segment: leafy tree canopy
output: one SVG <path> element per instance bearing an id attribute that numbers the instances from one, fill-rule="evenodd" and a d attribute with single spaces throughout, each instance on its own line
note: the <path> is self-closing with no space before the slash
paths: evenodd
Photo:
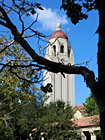
<path id="1" fill-rule="evenodd" d="M 6 42 L 5 44 L 6 39 L 3 35 L 1 38 L 1 49 L 0 47 L 1 54 L 0 59 L 8 64 L 9 65 L 2 65 L 4 66 L 0 74 L 0 115 L 0 138 L 3 140 L 20 140 L 27 139 L 33 128 L 37 128 L 37 132 L 36 130 L 34 134 L 34 139 L 39 139 L 37 138 L 42 137 L 42 132 L 44 132 L 43 134 L 46 139 L 55 139 L 53 140 L 59 139 L 63 140 L 64 139 L 75 138 L 79 140 L 81 138 L 80 137 L 75 130 L 72 123 L 71 119 L 73 116 L 72 107 L 69 105 L 65 105 L 65 103 L 60 101 L 58 101 L 55 103 L 51 103 L 48 105 L 44 105 L 43 101 L 44 103 L 43 97 L 38 88 L 37 89 L 34 83 L 40 82 L 39 81 L 37 70 L 35 70 L 32 66 L 28 68 L 28 64 L 33 61 L 27 56 L 27 55 L 21 47 L 21 46 L 16 43 L 17 44 L 12 44 L 9 48 L 7 47 L 6 49 Z M 47 87 L 43 87 L 44 89 L 47 88 L 51 91 L 51 84 L 49 84 L 45 86 Z M 24 68 L 24 67 L 27 63 L 27 67 Z"/>
<path id="2" fill-rule="evenodd" d="M 63 8 L 66 12 L 67 16 L 71 19 L 72 23 L 75 24 L 79 22 L 79 20 L 87 19 L 88 17 L 88 12 L 94 9 L 97 9 L 96 0 L 77 0 L 79 1 L 75 0 L 62 0 L 62 4 L 61 8 Z"/>
<path id="3" fill-rule="evenodd" d="M 1 36 L 0 41 L 1 42 L 0 47 L 1 54 L 0 56 L 0 60 L 3 61 L 8 64 L 8 66 L 4 65 L 3 66 L 3 70 L 1 67 L 0 80 L 0 139 L 4 140 L 16 140 L 20 139 L 28 137 L 29 133 L 32 128 L 32 123 L 31 118 L 33 121 L 34 117 L 32 114 L 32 110 L 34 109 L 35 111 L 35 105 L 38 105 L 42 100 L 42 95 L 40 94 L 40 90 L 37 88 L 36 87 L 34 83 L 36 80 L 36 84 L 39 79 L 35 78 L 35 77 L 37 74 L 37 70 L 35 70 L 31 67 L 26 67 L 24 70 L 24 65 L 27 64 L 28 64 L 32 61 L 27 55 L 21 47 L 21 46 L 16 43 L 10 47 L 8 48 L 6 45 L 6 40 L 5 36 Z M 25 111 L 29 113 L 27 114 L 30 115 L 30 123 L 27 124 L 26 122 L 28 122 L 29 118 L 28 116 L 21 113 L 24 111 L 24 108 L 26 109 Z M 30 105 L 31 110 L 30 113 L 28 108 Z M 15 67 L 16 65 L 21 66 L 19 67 Z M 13 66 L 14 67 L 9 67 L 9 65 Z M 32 82 L 33 80 L 34 78 L 34 82 Z M 5 49 L 4 50 L 4 51 L 1 50 Z M 33 102 L 33 106 L 32 105 Z"/>
<path id="4" fill-rule="evenodd" d="M 98 109 L 98 108 L 94 99 L 92 95 L 92 92 L 89 97 L 86 99 L 85 103 L 82 104 L 85 106 L 85 110 L 87 114 L 87 116 L 99 115 L 97 114 L 99 114 Z"/>
<path id="5" fill-rule="evenodd" d="M 68 104 L 69 105 L 65 105 L 65 103 L 61 101 L 58 101 L 54 102 L 53 104 L 53 102 L 47 105 L 43 106 L 41 110 L 40 111 L 40 116 L 38 120 L 38 124 L 39 124 L 36 131 L 34 133 L 34 139 L 37 139 L 37 134 L 39 133 L 40 135 L 42 131 L 43 137 L 47 140 L 51 139 L 54 140 L 65 140 L 63 139 L 69 140 L 70 138 L 74 140 L 79 140 L 81 139 L 79 134 L 77 134 L 77 132 L 75 128 L 75 124 L 73 127 L 73 122 L 71 120 L 73 117 L 73 112 L 72 107 Z"/>

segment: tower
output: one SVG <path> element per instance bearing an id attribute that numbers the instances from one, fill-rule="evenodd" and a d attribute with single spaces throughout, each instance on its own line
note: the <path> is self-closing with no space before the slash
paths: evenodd
<path id="1" fill-rule="evenodd" d="M 46 101 L 47 105 L 49 102 L 54 102 L 58 100 L 64 101 L 66 103 L 70 103 L 73 107 L 75 104 L 75 88 L 74 79 L 74 75 L 65 74 L 65 78 L 63 77 L 61 73 L 55 74 L 56 73 L 47 72 L 45 69 L 44 74 L 45 78 L 44 82 L 44 86 L 48 84 L 46 83 L 51 83 L 53 87 L 52 86 L 53 91 L 51 93 L 47 93 L 47 96 L 49 96 L 48 100 Z M 59 23 L 58 22 L 56 30 L 50 37 L 49 43 L 47 45 L 47 49 L 46 53 L 45 58 L 55 62 L 59 62 L 64 64 L 73 65 L 74 63 L 74 59 L 73 50 L 72 52 L 70 41 L 69 43 L 67 35 L 63 32 L 62 32 L 61 28 L 61 24 Z"/>

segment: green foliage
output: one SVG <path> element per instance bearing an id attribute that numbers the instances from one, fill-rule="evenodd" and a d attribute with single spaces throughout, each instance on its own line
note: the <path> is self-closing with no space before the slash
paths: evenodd
<path id="1" fill-rule="evenodd" d="M 80 137 L 75 130 L 72 123 L 71 119 L 73 116 L 73 114 L 71 106 L 67 105 L 66 106 L 64 102 L 57 101 L 56 103 L 52 103 L 48 105 L 44 105 L 43 101 L 43 97 L 41 93 L 37 87 L 36 89 L 34 82 L 38 82 L 39 77 L 38 74 L 38 70 L 33 67 L 34 66 L 25 67 L 23 67 L 28 65 L 33 62 L 30 59 L 21 47 L 16 43 L 8 47 L 6 47 L 7 44 L 5 42 L 5 37 L 1 37 L 0 51 L 1 53 L 0 59 L 2 63 L 9 64 L 6 66 L 4 65 L 0 67 L 2 71 L 1 70 L 0 77 L 0 139 L 3 140 L 21 140 L 29 138 L 30 133 L 33 128 L 37 128 L 33 135 L 35 140 L 40 138 L 42 133 L 43 132 L 44 137 L 49 140 L 50 139 L 54 140 L 59 139 L 63 140 L 64 139 L 70 139 L 68 138 L 80 140 Z M 41 87 L 45 93 L 47 92 L 51 92 L 52 90 L 52 86 L 49 82 L 45 87 Z M 11 40 L 9 37 L 8 41 Z"/>
<path id="2" fill-rule="evenodd" d="M 101 130 L 97 131 L 95 133 L 98 138 L 101 138 Z"/>
<path id="3" fill-rule="evenodd" d="M 87 116 L 89 116 L 98 115 L 99 114 L 98 109 L 98 108 L 92 95 L 92 92 L 89 97 L 86 99 L 85 103 L 82 104 L 86 107 L 85 111 L 87 112 Z"/>
<path id="4" fill-rule="evenodd" d="M 8 48 L 6 48 L 5 39 L 3 36 L 0 40 L 1 41 L 0 48 L 1 55 L 0 56 L 0 60 L 5 64 L 7 63 L 8 65 L 2 69 L 2 65 L 0 67 L 2 70 L 0 74 L 0 139 L 3 140 L 20 140 L 27 139 L 29 135 L 29 133 L 32 129 L 35 126 L 32 126 L 35 116 L 35 107 L 42 102 L 42 96 L 38 88 L 36 88 L 35 84 L 27 81 L 31 81 L 36 78 L 37 72 L 38 71 L 32 68 L 34 67 L 25 67 L 27 68 L 21 67 L 14 67 L 17 65 L 26 65 L 30 63 L 31 61 L 24 51 L 17 43 L 13 45 Z M 10 73 L 11 70 L 14 73 Z M 18 76 L 22 77 L 20 78 L 20 80 Z"/>
<path id="5" fill-rule="evenodd" d="M 72 107 L 69 105 L 65 105 L 65 103 L 61 101 L 58 101 L 54 103 L 53 102 L 48 105 L 46 105 L 41 108 L 39 116 L 40 116 L 38 120 L 37 121 L 38 123 L 36 128 L 38 129 L 34 132 L 34 139 L 38 139 L 38 137 L 41 137 L 41 133 L 43 135 L 46 140 L 52 139 L 53 140 L 65 140 L 63 139 L 69 140 L 69 138 L 77 140 L 80 140 L 80 135 L 78 135 L 73 126 L 73 122 L 71 120 L 72 116 L 73 118 L 73 114 Z"/>
<path id="6" fill-rule="evenodd" d="M 9 139 L 12 140 L 25 139 L 28 137 L 29 133 L 32 129 L 35 126 L 32 126 L 36 113 L 35 107 L 39 104 L 39 99 L 41 103 L 41 96 L 38 90 L 34 87 L 33 87 L 28 83 L 23 81 L 23 82 L 13 75 L 11 75 L 11 79 L 8 75 L 8 77 L 3 76 L 1 80 L 2 80 L 2 82 L 0 86 L 0 137 L 2 140 L 6 139 L 5 140 Z M 7 75 L 7 70 L 6 73 Z M 21 85 L 20 83 L 21 81 Z"/>
<path id="7" fill-rule="evenodd" d="M 96 1 L 94 0 L 62 0 L 62 3 L 61 8 L 63 8 L 67 15 L 71 20 L 73 24 L 77 24 L 79 21 L 80 20 L 87 19 L 88 17 L 88 12 L 94 9 L 98 9 L 96 7 Z"/>

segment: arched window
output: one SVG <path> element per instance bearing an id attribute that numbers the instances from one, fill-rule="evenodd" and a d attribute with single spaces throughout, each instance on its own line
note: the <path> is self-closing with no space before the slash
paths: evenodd
<path id="1" fill-rule="evenodd" d="M 70 57 L 71 45 L 72 44 L 68 44 L 68 57 Z"/>
<path id="2" fill-rule="evenodd" d="M 70 48 L 68 48 L 68 57 L 70 57 Z"/>
<path id="3" fill-rule="evenodd" d="M 53 47 L 54 56 L 56 56 L 56 46 L 54 44 Z"/>
<path id="4" fill-rule="evenodd" d="M 62 44 L 60 48 L 60 53 L 64 53 L 64 46 Z"/>

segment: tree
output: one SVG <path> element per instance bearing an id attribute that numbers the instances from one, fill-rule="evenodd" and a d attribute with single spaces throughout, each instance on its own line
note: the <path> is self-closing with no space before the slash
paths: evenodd
<path id="1" fill-rule="evenodd" d="M 24 68 L 26 69 L 19 67 L 6 67 L 4 66 L 0 74 L 0 139 L 2 140 L 6 139 L 11 140 L 27 139 L 28 135 L 29 137 L 30 130 L 34 127 L 33 122 L 36 115 L 36 113 L 35 106 L 39 104 L 42 102 L 42 96 L 38 88 L 37 89 L 34 83 L 31 83 L 32 80 L 33 82 L 33 74 L 35 76 L 37 72 L 35 71 L 33 72 L 33 68 L 31 67 Z M 13 66 L 20 65 L 20 66 L 23 65 L 30 63 L 32 61 L 26 54 L 22 48 L 17 44 L 12 44 L 13 45 L 1 53 L 0 59 L 4 61 Z M 4 36 L 0 38 L 2 48 L 1 46 L 0 51 L 5 48 L 5 45 L 3 46 L 2 42 L 5 42 L 5 36 Z M 29 108 L 30 106 L 31 110 L 29 112 Z M 28 121 L 30 117 L 30 123 L 28 123 L 29 121 Z M 35 83 L 35 79 L 34 77 L 34 81 Z M 38 81 L 36 78 L 36 82 Z M 26 112 L 23 114 L 21 113 Z M 30 77 L 28 76 L 31 75 Z M 10 72 L 11 70 L 11 74 Z M 32 114 L 33 112 L 33 116 Z M 27 124 L 26 122 L 27 120 Z"/>
<path id="2" fill-rule="evenodd" d="M 94 99 L 92 95 L 92 92 L 89 97 L 86 99 L 85 103 L 82 104 L 85 106 L 85 110 L 87 114 L 87 116 L 99 115 L 97 114 L 99 114 L 98 109 L 98 108 Z"/>
<path id="3" fill-rule="evenodd" d="M 25 27 L 25 21 L 23 17 L 28 16 L 31 14 L 37 14 L 35 8 L 43 9 L 39 3 L 30 3 L 29 1 L 21 0 L 23 1 L 17 0 L 11 0 L 11 4 L 10 2 L 8 6 L 5 2 L 5 0 L 4 0 L 0 2 L 0 24 L 10 30 L 13 36 L 12 37 L 13 40 L 21 45 L 30 56 L 33 60 L 33 66 L 37 68 L 38 70 L 45 69 L 51 72 L 58 73 L 60 72 L 64 77 L 64 73 L 69 74 L 79 74 L 83 76 L 85 81 L 87 85 L 91 90 L 94 98 L 98 107 L 100 116 L 100 124 L 102 135 L 102 140 L 104 140 L 105 138 L 105 90 L 104 86 L 105 82 L 105 71 L 104 73 L 105 67 L 105 42 L 104 38 L 105 34 L 105 6 L 105 1 L 103 0 L 75 0 L 62 0 L 62 4 L 61 8 L 65 8 L 63 9 L 67 11 L 68 16 L 75 25 L 78 21 L 88 17 L 87 14 L 90 11 L 94 9 L 98 10 L 99 16 L 99 26 L 97 30 L 98 35 L 99 33 L 98 51 L 97 55 L 98 71 L 98 77 L 96 80 L 94 72 L 83 66 L 79 66 L 73 65 L 74 66 L 67 65 L 61 64 L 63 63 L 58 63 L 50 61 L 37 54 L 35 51 L 25 38 L 26 37 L 30 37 L 34 35 L 40 38 L 46 38 L 46 36 L 36 31 L 32 28 L 33 24 L 37 21 L 37 19 L 27 27 Z M 11 11 L 18 15 L 19 22 L 21 23 L 21 30 L 19 33 L 19 31 L 15 24 L 9 15 Z M 25 36 L 26 31 L 31 31 L 32 34 Z M 88 12 L 85 15 L 84 11 Z M 9 64 L 5 64 L 6 66 Z"/>
<path id="4" fill-rule="evenodd" d="M 40 124 L 44 122 L 38 123 L 40 121 L 38 121 L 40 117 L 39 115 L 40 113 L 40 107 L 41 109 L 43 105 L 43 101 L 41 96 L 40 95 L 39 99 L 37 98 L 37 100 L 36 99 L 35 95 L 34 98 L 29 99 L 29 97 L 26 101 L 25 99 L 25 104 L 22 106 L 21 106 L 18 119 L 17 125 L 18 127 L 15 127 L 18 129 L 19 128 L 19 130 L 17 130 L 14 136 L 15 140 L 17 135 L 18 136 L 17 139 L 18 140 L 18 139 L 25 140 L 28 138 L 29 138 L 29 134 L 30 134 L 32 129 L 35 128 L 39 127 L 41 130 L 41 126 L 43 126 Z M 18 135 L 17 133 L 18 131 Z M 40 136 L 39 134 L 38 136 Z M 40 100 L 38 101 L 37 101 L 38 100 Z M 38 140 L 38 137 L 37 138 Z"/>
<path id="5" fill-rule="evenodd" d="M 80 140 L 81 138 L 81 137 L 78 133 L 77 135 L 78 131 L 77 132 L 76 127 L 71 120 L 73 117 L 73 112 L 72 107 L 68 104 L 69 105 L 65 105 L 65 103 L 61 101 L 58 101 L 54 102 L 53 104 L 53 102 L 47 105 L 42 106 L 42 108 L 41 108 L 39 113 L 39 117 L 37 121 L 38 125 L 37 124 L 37 129 L 34 133 L 34 139 L 37 139 L 42 136 L 47 140 L 51 139 L 54 140 L 65 140 L 63 139 L 69 140 L 70 138 L 74 140 L 74 139 L 76 140 Z"/>

